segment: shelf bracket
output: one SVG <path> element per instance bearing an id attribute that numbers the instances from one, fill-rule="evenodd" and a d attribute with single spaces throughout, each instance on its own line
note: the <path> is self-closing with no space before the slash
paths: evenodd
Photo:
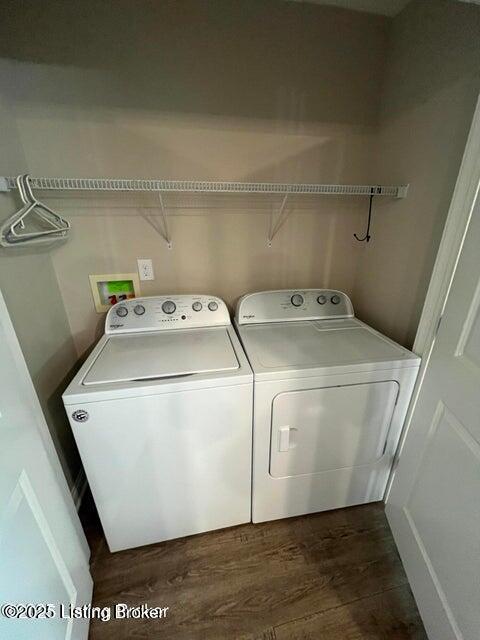
<path id="1" fill-rule="evenodd" d="M 168 247 L 168 249 L 172 249 L 172 242 L 168 222 L 168 216 L 166 207 L 163 200 L 162 193 L 158 191 L 158 195 L 162 220 L 162 225 L 159 224 L 155 217 L 149 215 L 143 212 L 142 211 L 142 216 L 161 236 L 166 243 Z"/>
<path id="2" fill-rule="evenodd" d="M 270 219 L 269 230 L 267 238 L 267 246 L 270 248 L 272 245 L 272 241 L 275 236 L 279 230 L 286 220 L 290 212 L 286 207 L 288 196 L 286 193 L 279 208 L 275 223 L 274 220 L 274 212 L 272 211 L 270 215 Z"/>
<path id="3" fill-rule="evenodd" d="M 162 193 L 158 191 L 158 196 L 160 204 L 162 216 L 164 234 L 163 232 L 162 236 L 166 242 L 169 249 L 172 249 L 172 244 L 171 237 L 168 224 L 168 220 L 166 208 L 163 200 Z"/>

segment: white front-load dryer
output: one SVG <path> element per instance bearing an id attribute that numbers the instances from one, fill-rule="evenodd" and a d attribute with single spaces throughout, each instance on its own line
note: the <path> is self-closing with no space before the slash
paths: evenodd
<path id="1" fill-rule="evenodd" d="M 225 302 L 216 297 L 201 295 L 139 298 L 118 303 L 107 313 L 105 333 L 63 395 L 64 402 L 110 550 L 115 551 L 247 522 L 251 519 L 251 474 L 253 375 L 231 323 Z"/>
<path id="2" fill-rule="evenodd" d="M 351 301 L 342 291 L 323 290 L 271 291 L 250 294 L 241 298 L 237 306 L 235 324 L 254 373 L 253 484 L 252 520 L 258 522 L 381 500 L 384 493 L 421 359 L 355 318 Z"/>

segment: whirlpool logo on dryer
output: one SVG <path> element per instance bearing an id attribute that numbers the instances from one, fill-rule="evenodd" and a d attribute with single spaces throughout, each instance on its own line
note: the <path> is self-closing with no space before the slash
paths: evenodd
<path id="1" fill-rule="evenodd" d="M 72 414 L 72 419 L 77 422 L 81 422 L 81 423 L 85 422 L 89 419 L 89 415 L 87 411 L 83 409 L 78 409 L 80 410 L 75 410 Z"/>

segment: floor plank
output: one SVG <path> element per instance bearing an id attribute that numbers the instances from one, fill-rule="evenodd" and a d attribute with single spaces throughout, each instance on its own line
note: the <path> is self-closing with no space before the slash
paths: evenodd
<path id="1" fill-rule="evenodd" d="M 158 637 L 167 640 L 209 640 L 224 639 L 244 640 L 351 639 L 427 640 L 381 505 L 377 503 L 368 505 L 255 525 L 249 524 L 113 554 L 109 553 L 92 505 L 84 510 L 83 517 L 92 550 L 92 571 L 95 583 L 94 605 L 104 607 L 121 602 L 133 606 L 144 604 L 170 607 L 165 620 L 92 621 L 89 640 L 122 640 Z"/>
<path id="2" fill-rule="evenodd" d="M 273 631 L 275 640 L 340 640 L 376 640 L 380 638 L 387 640 L 424 640 L 426 637 L 412 594 L 407 584 L 378 594 L 357 600 L 353 602 L 275 627 Z"/>

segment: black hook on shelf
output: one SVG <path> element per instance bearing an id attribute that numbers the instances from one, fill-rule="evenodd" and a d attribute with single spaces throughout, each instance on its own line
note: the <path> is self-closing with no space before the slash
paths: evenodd
<path id="1" fill-rule="evenodd" d="M 360 242 L 366 241 L 368 243 L 371 237 L 370 232 L 371 219 L 372 209 L 373 200 L 375 193 L 374 189 L 372 188 L 370 193 L 369 200 L 369 209 L 367 227 L 366 232 L 363 238 L 359 238 L 356 233 L 353 234 L 356 240 Z"/>

